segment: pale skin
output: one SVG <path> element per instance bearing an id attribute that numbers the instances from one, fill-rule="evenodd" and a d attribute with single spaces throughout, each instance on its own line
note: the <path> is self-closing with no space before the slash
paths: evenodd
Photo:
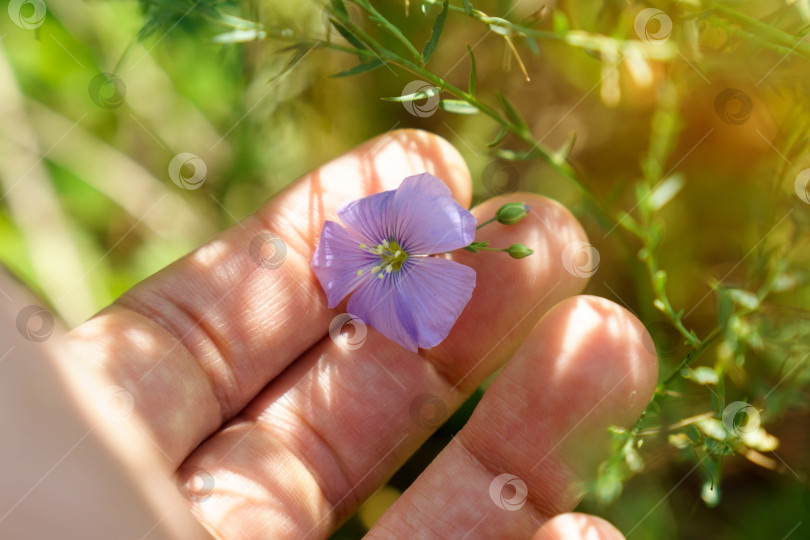
<path id="1" fill-rule="evenodd" d="M 566 270 L 560 255 L 569 242 L 587 239 L 574 217 L 559 204 L 529 193 L 496 197 L 471 210 L 481 223 L 507 201 L 527 202 L 534 211 L 516 226 L 486 225 L 475 238 L 502 247 L 518 242 L 535 249 L 535 254 L 518 262 L 501 253 L 455 253 L 452 258 L 477 270 L 475 294 L 446 340 L 433 349 L 410 353 L 370 329 L 363 345 L 351 351 L 330 339 L 329 324 L 345 307 L 330 310 L 309 265 L 324 219 L 335 219 L 340 203 L 397 186 L 404 176 L 429 171 L 445 181 L 461 205 L 471 204 L 470 172 L 457 152 L 443 139 L 418 131 L 397 131 L 371 141 L 311 173 L 265 204 L 257 213 L 127 292 L 120 300 L 80 326 L 37 345 L 22 338 L 15 327 L 15 315 L 31 301 L 6 279 L 0 285 L 13 298 L 3 306 L 0 342 L 14 347 L 0 363 L 0 421 L 6 436 L 1 445 L 0 538 L 326 538 L 408 458 L 431 433 L 410 414 L 411 404 L 422 394 L 436 395 L 451 412 L 484 380 L 505 364 L 464 428 L 370 531 L 370 538 L 453 538 L 622 539 L 621 532 L 600 518 L 573 513 L 582 483 L 608 453 L 608 425 L 633 425 L 653 393 L 658 363 L 649 336 L 634 315 L 606 299 L 578 295 L 588 280 Z M 494 503 L 488 490 L 494 478 L 506 472 L 526 483 L 527 499 L 518 510 L 505 510 Z M 263 268 L 248 254 L 251 240 L 267 231 L 281 238 L 288 249 L 281 265 Z"/>

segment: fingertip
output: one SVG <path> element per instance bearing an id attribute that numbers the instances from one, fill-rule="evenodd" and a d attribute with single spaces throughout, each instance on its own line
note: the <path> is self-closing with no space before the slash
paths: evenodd
<path id="1" fill-rule="evenodd" d="M 605 298 L 589 295 L 579 295 L 565 300 L 553 308 L 547 323 L 547 331 L 567 333 L 568 339 L 561 340 L 560 345 L 573 356 L 563 354 L 558 356 L 554 371 L 557 376 L 571 384 L 596 392 L 600 397 L 600 409 L 610 412 L 610 421 L 616 425 L 626 425 L 634 423 L 641 414 L 653 395 L 658 377 L 658 360 L 651 337 L 639 319 L 627 309 Z"/>
<path id="2" fill-rule="evenodd" d="M 548 521 L 532 536 L 532 540 L 624 540 L 623 534 L 611 524 L 603 519 L 595 516 L 581 513 L 565 513 L 554 517 Z"/>

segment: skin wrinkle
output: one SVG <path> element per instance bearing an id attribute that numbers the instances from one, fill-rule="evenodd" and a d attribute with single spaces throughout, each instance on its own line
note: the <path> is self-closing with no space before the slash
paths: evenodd
<path id="1" fill-rule="evenodd" d="M 153 323 L 170 335 L 174 344 L 172 348 L 179 346 L 184 349 L 199 367 L 217 402 L 222 422 L 226 421 L 232 408 L 225 388 L 238 386 L 233 371 L 224 359 L 224 355 L 218 347 L 218 340 L 214 340 L 199 323 L 199 318 L 180 303 L 174 301 L 170 298 L 155 296 L 154 302 L 143 299 L 132 299 L 128 296 L 123 296 L 113 304 Z M 199 353 L 199 347 L 191 347 L 189 343 L 192 333 L 181 332 L 182 321 L 177 318 L 178 314 L 185 316 L 185 323 L 202 332 L 216 357 L 216 361 L 212 363 L 202 361 L 209 353 Z M 211 368 L 213 364 L 228 367 L 227 374 L 231 375 L 223 386 L 221 379 L 218 383 L 214 379 L 221 378 L 221 374 L 215 374 Z M 163 314 L 167 305 L 173 308 L 171 318 L 164 318 Z"/>
<path id="2" fill-rule="evenodd" d="M 130 314 L 136 321 L 140 319 L 160 334 L 156 340 L 158 344 L 165 339 L 171 342 L 171 346 L 165 347 L 165 354 L 171 354 L 176 358 L 188 359 L 182 363 L 189 368 L 197 370 L 201 376 L 197 380 L 203 380 L 211 402 L 215 403 L 222 416 L 222 407 L 215 390 L 216 386 L 206 370 L 195 355 L 165 326 L 159 321 L 147 316 L 120 303 L 115 303 L 89 321 L 100 321 L 100 325 L 106 325 L 104 316 L 114 316 L 112 312 L 122 311 Z M 110 376 L 110 378 L 120 384 L 133 390 L 136 396 L 142 393 L 142 383 L 149 380 L 151 373 L 145 378 L 143 373 L 137 371 L 131 372 L 132 362 L 107 363 L 102 367 Z M 135 354 L 140 358 L 141 348 L 134 348 Z M 169 464 L 174 467 L 178 466 L 180 461 L 173 461 Z M 115 375 L 122 372 L 127 373 L 126 380 L 120 375 Z M 207 434 L 213 433 L 217 427 L 212 426 Z M 180 452 L 184 455 L 192 449 L 188 448 Z M 171 352 L 175 347 L 179 347 L 181 351 Z M 79 327 L 79 332 L 84 332 L 86 327 Z M 154 433 L 154 429 L 151 426 L 147 428 Z M 136 407 L 140 401 L 136 400 Z"/>
<path id="3" fill-rule="evenodd" d="M 308 433 L 324 448 L 326 454 L 335 466 L 331 470 L 339 472 L 340 478 L 338 484 L 332 483 L 333 477 L 331 475 L 328 482 L 323 472 L 324 467 L 317 467 L 307 453 L 312 451 L 310 444 L 305 444 L 301 435 L 296 433 L 297 429 L 282 429 L 276 424 L 270 424 L 260 427 L 279 440 L 277 429 L 286 436 L 285 441 L 292 439 L 295 443 L 292 448 L 298 448 L 296 453 L 290 452 L 290 457 L 299 462 L 310 475 L 315 483 L 320 489 L 322 498 L 331 509 L 331 516 L 321 518 L 331 529 L 338 522 L 341 514 L 336 507 L 337 497 L 331 495 L 330 487 L 334 490 L 345 489 L 350 486 L 349 477 L 344 464 L 334 445 L 321 435 L 307 419 L 305 415 L 289 407 L 288 411 L 306 428 Z M 351 495 L 346 499 L 355 499 L 351 502 L 358 504 L 362 502 Z M 301 524 L 306 529 L 312 528 L 312 524 Z M 324 527 L 323 522 L 318 527 Z M 317 519 L 314 515 L 312 519 Z"/>

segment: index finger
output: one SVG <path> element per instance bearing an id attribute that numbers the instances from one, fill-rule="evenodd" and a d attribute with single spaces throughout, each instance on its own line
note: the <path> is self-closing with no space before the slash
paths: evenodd
<path id="1" fill-rule="evenodd" d="M 469 172 L 458 152 L 442 138 L 422 131 L 404 130 L 382 135 L 306 175 L 263 206 L 256 214 L 216 236 L 209 242 L 128 291 L 118 301 L 68 334 L 72 354 L 91 361 L 131 395 L 137 411 L 152 429 L 155 440 L 172 467 L 176 467 L 192 449 L 228 419 L 234 416 L 272 379 L 323 336 L 335 311 L 327 308 L 321 289 L 309 266 L 324 219 L 336 219 L 337 208 L 344 202 L 397 187 L 404 177 L 427 171 L 444 180 L 460 204 L 468 208 L 471 196 Z"/>

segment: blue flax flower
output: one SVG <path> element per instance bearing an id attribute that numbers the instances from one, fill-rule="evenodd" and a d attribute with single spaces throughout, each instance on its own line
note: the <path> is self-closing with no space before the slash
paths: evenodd
<path id="1" fill-rule="evenodd" d="M 332 221 L 325 221 L 318 246 L 312 260 L 312 268 L 326 293 L 330 309 L 336 306 L 348 295 L 352 293 L 347 306 L 348 312 L 361 319 L 387 337 L 414 352 L 420 348 L 431 348 L 443 341 L 471 297 L 475 284 L 475 272 L 471 268 L 444 258 L 429 256 L 465 247 L 473 241 L 477 222 L 472 214 L 456 202 L 447 186 L 435 176 L 424 173 L 405 178 L 398 189 L 375 194 L 343 205 L 338 211 L 338 216 L 346 228 Z"/>

